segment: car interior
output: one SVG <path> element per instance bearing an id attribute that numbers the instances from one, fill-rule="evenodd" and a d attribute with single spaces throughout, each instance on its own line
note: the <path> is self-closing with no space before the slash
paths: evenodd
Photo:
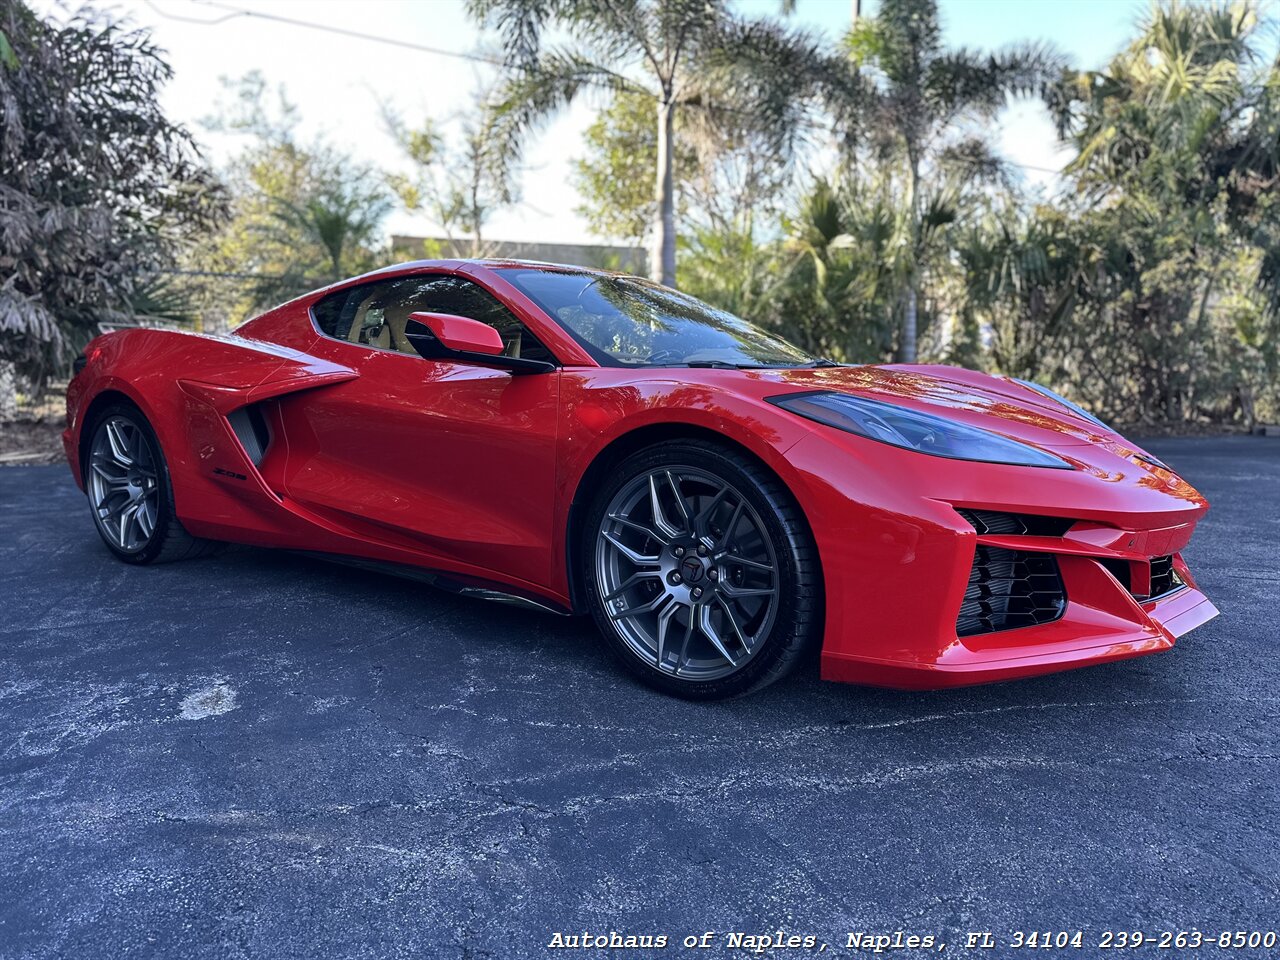
<path id="1" fill-rule="evenodd" d="M 408 319 L 412 313 L 429 309 L 416 289 L 405 290 L 403 285 L 397 284 L 391 287 L 375 286 L 368 294 L 357 302 L 346 337 L 351 342 L 413 355 L 417 353 L 405 335 Z M 503 328 L 493 324 L 502 336 L 505 356 L 519 358 L 521 354 L 523 327 L 516 321 Z M 488 324 L 487 319 L 481 315 L 468 317 Z"/>

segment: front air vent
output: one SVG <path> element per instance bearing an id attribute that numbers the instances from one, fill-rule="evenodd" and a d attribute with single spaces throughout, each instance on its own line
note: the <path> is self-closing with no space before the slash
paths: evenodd
<path id="1" fill-rule="evenodd" d="M 980 545 L 976 547 L 973 566 L 957 621 L 957 635 L 963 637 L 1049 623 L 1059 618 L 1065 609 L 1066 597 L 1056 558 L 1050 554 L 1008 550 Z"/>
<path id="2" fill-rule="evenodd" d="M 981 535 L 1005 535 L 1062 537 L 1074 523 L 1073 519 L 1035 515 L 957 508 L 957 512 Z"/>
<path id="3" fill-rule="evenodd" d="M 1151 558 L 1150 562 L 1151 568 L 1151 587 L 1149 599 L 1157 599 L 1173 592 L 1185 585 L 1174 568 L 1172 555 Z"/>
<path id="4" fill-rule="evenodd" d="M 1131 561 L 1107 558 L 1097 558 L 1097 562 L 1108 570 L 1134 599 L 1144 603 L 1155 600 L 1177 591 L 1185 585 L 1174 569 L 1172 555 L 1150 558 L 1150 584 L 1149 593 L 1140 593 L 1134 590 L 1131 573 L 1132 567 Z"/>
<path id="5" fill-rule="evenodd" d="M 270 433 L 261 411 L 257 405 L 252 405 L 235 410 L 228 416 L 228 421 L 254 467 L 260 465 L 270 442 Z"/>
<path id="6" fill-rule="evenodd" d="M 1098 562 L 1112 574 L 1124 589 L 1132 594 L 1132 576 L 1131 565 L 1129 561 L 1109 558 L 1099 558 Z"/>

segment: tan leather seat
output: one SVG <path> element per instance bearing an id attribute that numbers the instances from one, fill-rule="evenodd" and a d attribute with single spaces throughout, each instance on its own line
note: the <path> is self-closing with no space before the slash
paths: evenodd
<path id="1" fill-rule="evenodd" d="M 349 342 L 363 344 L 379 349 L 395 349 L 406 354 L 415 352 L 404 336 L 405 327 L 409 314 L 413 312 L 413 307 L 396 304 L 392 305 L 381 311 L 380 322 L 375 326 L 368 326 L 370 309 L 376 309 L 373 305 L 377 295 L 376 290 L 358 306 L 347 336 Z"/>
<path id="2" fill-rule="evenodd" d="M 376 294 L 371 294 L 357 309 L 347 337 L 350 342 L 365 344 L 378 349 L 395 350 L 402 353 L 417 354 L 405 335 L 408 318 L 421 308 L 413 303 L 395 303 L 387 305 L 381 312 L 381 322 L 376 326 L 366 327 Z M 508 357 L 519 358 L 521 354 L 522 338 L 521 331 L 518 327 L 515 332 L 504 337 L 503 354 Z"/>
<path id="3" fill-rule="evenodd" d="M 405 336 L 406 326 L 410 315 L 416 310 L 412 304 L 396 304 L 388 307 L 384 313 L 381 339 L 386 340 L 376 345 L 386 349 L 394 349 L 402 353 L 415 354 L 416 352 Z"/>
<path id="4" fill-rule="evenodd" d="M 348 341 L 354 343 L 363 343 L 368 342 L 364 336 L 365 322 L 369 309 L 376 296 L 376 291 L 366 296 L 356 309 L 347 337 Z"/>

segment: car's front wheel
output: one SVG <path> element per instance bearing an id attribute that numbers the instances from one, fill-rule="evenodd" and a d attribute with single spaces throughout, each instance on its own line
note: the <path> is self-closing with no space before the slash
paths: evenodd
<path id="1" fill-rule="evenodd" d="M 716 699 L 744 694 L 774 681 L 789 671 L 816 639 L 821 626 L 822 578 L 812 537 L 793 497 L 774 475 L 748 455 L 716 443 L 690 440 L 644 449 L 623 461 L 598 493 L 587 518 L 588 600 L 600 629 L 624 665 L 644 682 L 670 693 L 692 699 Z"/>
<path id="2" fill-rule="evenodd" d="M 106 546 L 120 559 L 136 565 L 195 558 L 213 552 L 220 544 L 191 536 L 182 526 L 175 513 L 173 493 L 167 466 L 157 437 L 141 411 L 129 404 L 121 403 L 105 407 L 87 427 L 89 440 L 84 459 L 85 487 L 95 525 Z"/>

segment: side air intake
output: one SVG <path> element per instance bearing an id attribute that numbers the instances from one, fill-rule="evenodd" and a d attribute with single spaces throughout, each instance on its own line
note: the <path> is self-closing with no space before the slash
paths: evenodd
<path id="1" fill-rule="evenodd" d="M 256 404 L 235 410 L 228 415 L 228 420 L 235 434 L 245 451 L 249 459 L 255 467 L 260 465 L 270 442 L 270 433 L 261 411 Z"/>

